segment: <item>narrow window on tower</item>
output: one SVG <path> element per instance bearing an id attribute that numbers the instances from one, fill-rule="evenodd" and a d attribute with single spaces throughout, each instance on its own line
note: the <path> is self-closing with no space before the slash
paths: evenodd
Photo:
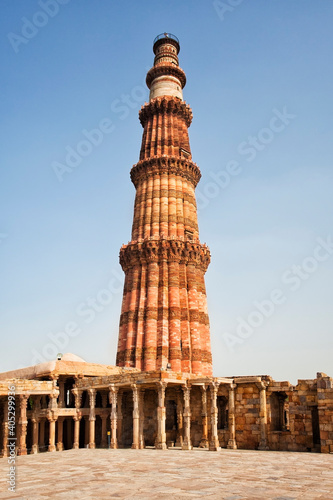
<path id="1" fill-rule="evenodd" d="M 186 240 L 190 240 L 189 241 L 193 240 L 193 231 L 187 230 L 185 230 L 185 236 Z"/>
<path id="2" fill-rule="evenodd" d="M 190 152 L 187 150 L 181 147 L 180 148 L 180 156 L 181 156 L 187 159 L 188 158 L 190 157 Z"/>

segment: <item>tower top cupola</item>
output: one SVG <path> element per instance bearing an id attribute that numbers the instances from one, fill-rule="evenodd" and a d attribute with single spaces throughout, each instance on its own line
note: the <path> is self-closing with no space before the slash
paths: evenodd
<path id="1" fill-rule="evenodd" d="M 148 72 L 146 80 L 147 85 L 150 90 L 150 101 L 157 97 L 166 96 L 172 96 L 183 100 L 182 90 L 186 83 L 186 77 L 184 71 L 179 67 L 178 54 L 180 50 L 180 46 L 178 38 L 176 36 L 169 33 L 162 33 L 155 38 L 153 45 L 153 51 L 155 55 L 154 61 L 154 65 Z"/>

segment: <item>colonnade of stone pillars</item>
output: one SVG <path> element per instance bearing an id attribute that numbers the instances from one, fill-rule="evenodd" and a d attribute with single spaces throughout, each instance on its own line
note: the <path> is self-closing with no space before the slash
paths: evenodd
<path id="1" fill-rule="evenodd" d="M 237 449 L 237 446 L 235 436 L 235 394 L 236 384 L 232 383 L 229 388 L 229 412 L 228 417 L 229 423 L 228 421 L 229 431 L 229 438 L 227 446 L 227 448 L 232 449 Z"/>
<path id="2" fill-rule="evenodd" d="M 259 415 L 260 419 L 260 441 L 258 449 L 261 450 L 268 450 L 267 439 L 267 419 L 266 396 L 266 388 L 268 384 L 262 381 L 256 384 L 259 389 L 260 393 L 260 411 Z"/>
<path id="3" fill-rule="evenodd" d="M 48 430 L 48 451 L 63 450 L 66 441 L 66 447 L 80 448 L 80 429 L 82 418 L 85 418 L 85 445 L 95 449 L 96 417 L 96 408 L 95 408 L 97 388 L 86 389 L 89 396 L 89 409 L 81 409 L 83 391 L 75 388 L 73 392 L 75 399 L 75 408 L 70 417 L 61 414 L 61 408 L 58 416 L 57 393 L 51 394 L 47 410 L 41 412 L 40 397 L 32 396 L 33 401 L 32 410 L 28 412 L 29 395 L 23 394 L 17 396 L 17 454 L 22 455 L 27 454 L 27 431 L 29 414 L 29 444 L 33 454 L 45 449 L 45 434 Z M 194 397 L 193 404 L 197 415 L 201 389 L 201 417 L 202 433 L 199 446 L 214 451 L 220 450 L 218 423 L 218 395 L 220 386 L 224 387 L 222 392 L 224 396 L 228 394 L 228 430 L 223 433 L 223 440 L 228 435 L 227 448 L 237 449 L 235 415 L 236 384 L 232 382 L 226 383 L 213 380 L 193 385 Z M 153 414 L 157 416 L 157 433 L 155 444 L 157 449 L 167 449 L 166 414 L 166 399 L 176 399 L 177 430 L 172 435 L 176 446 L 186 450 L 192 449 L 191 434 L 191 383 L 187 382 L 175 386 L 163 380 L 155 384 L 158 402 Z M 110 447 L 114 449 L 123 444 L 122 439 L 122 400 L 123 390 L 128 391 L 128 386 L 120 388 L 111 383 L 108 394 L 102 393 L 102 409 L 97 412 L 101 419 L 101 447 L 107 447 L 107 438 L 108 418 L 110 417 L 111 436 Z M 131 387 L 133 402 L 132 423 L 133 421 L 132 448 L 137 449 L 144 448 L 144 427 L 145 423 L 144 404 L 144 387 L 133 383 Z M 260 431 L 259 450 L 268 450 L 266 396 L 267 382 L 264 380 L 256 383 L 260 394 L 260 409 L 259 413 Z M 2 455 L 6 456 L 9 437 L 8 420 L 8 402 L 4 404 L 4 420 L 2 424 Z M 107 396 L 111 404 L 110 413 L 107 409 Z M 68 434 L 63 440 L 63 434 L 66 429 Z M 166 391 L 171 385 L 172 389 L 170 393 Z M 57 443 L 54 442 L 57 428 Z M 74 433 L 72 425 L 71 417 L 74 421 Z M 63 426 L 66 420 L 67 426 Z"/>

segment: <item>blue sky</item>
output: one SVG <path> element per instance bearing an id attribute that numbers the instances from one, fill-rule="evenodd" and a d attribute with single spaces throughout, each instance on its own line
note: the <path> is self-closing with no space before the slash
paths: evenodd
<path id="1" fill-rule="evenodd" d="M 153 63 L 152 41 L 157 34 L 168 30 L 181 40 L 180 63 L 188 78 L 183 96 L 193 109 L 194 119 L 189 131 L 193 157 L 203 173 L 197 190 L 201 241 L 209 244 L 213 258 L 206 277 L 215 376 L 270 374 L 280 380 L 315 377 L 318 370 L 333 374 L 332 297 L 333 265 L 332 237 L 333 189 L 332 152 L 333 133 L 332 2 L 300 0 L 149 1 L 63 0 L 2 0 L 0 26 L 2 70 L 1 131 L 1 196 L 0 229 L 2 350 L 0 371 L 15 369 L 52 356 L 53 352 L 73 352 L 91 362 L 113 364 L 115 360 L 123 276 L 118 260 L 119 248 L 130 239 L 135 190 L 128 177 L 131 166 L 138 161 L 142 130 L 136 114 L 149 95 L 144 83 L 146 73 Z"/>

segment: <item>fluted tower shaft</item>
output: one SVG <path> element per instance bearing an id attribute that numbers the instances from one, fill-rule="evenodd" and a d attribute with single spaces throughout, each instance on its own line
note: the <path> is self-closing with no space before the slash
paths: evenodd
<path id="1" fill-rule="evenodd" d="M 131 169 L 131 178 L 136 190 L 131 242 L 121 248 L 120 262 L 125 273 L 125 278 L 117 356 L 117 366 L 136 367 L 144 371 L 166 368 L 169 363 L 173 371 L 212 376 L 212 368 L 209 324 L 204 276 L 210 260 L 209 248 L 199 242 L 195 188 L 201 177 L 200 170 L 192 160 L 188 132 L 192 117 L 192 110 L 182 99 L 182 90 L 186 82 L 185 72 L 178 65 L 179 42 L 175 36 L 165 33 L 155 39 L 153 50 L 155 54 L 154 66 L 148 72 L 146 81 L 150 92 L 150 100 L 140 109 L 139 118 L 143 128 L 143 134 L 139 162 Z"/>

